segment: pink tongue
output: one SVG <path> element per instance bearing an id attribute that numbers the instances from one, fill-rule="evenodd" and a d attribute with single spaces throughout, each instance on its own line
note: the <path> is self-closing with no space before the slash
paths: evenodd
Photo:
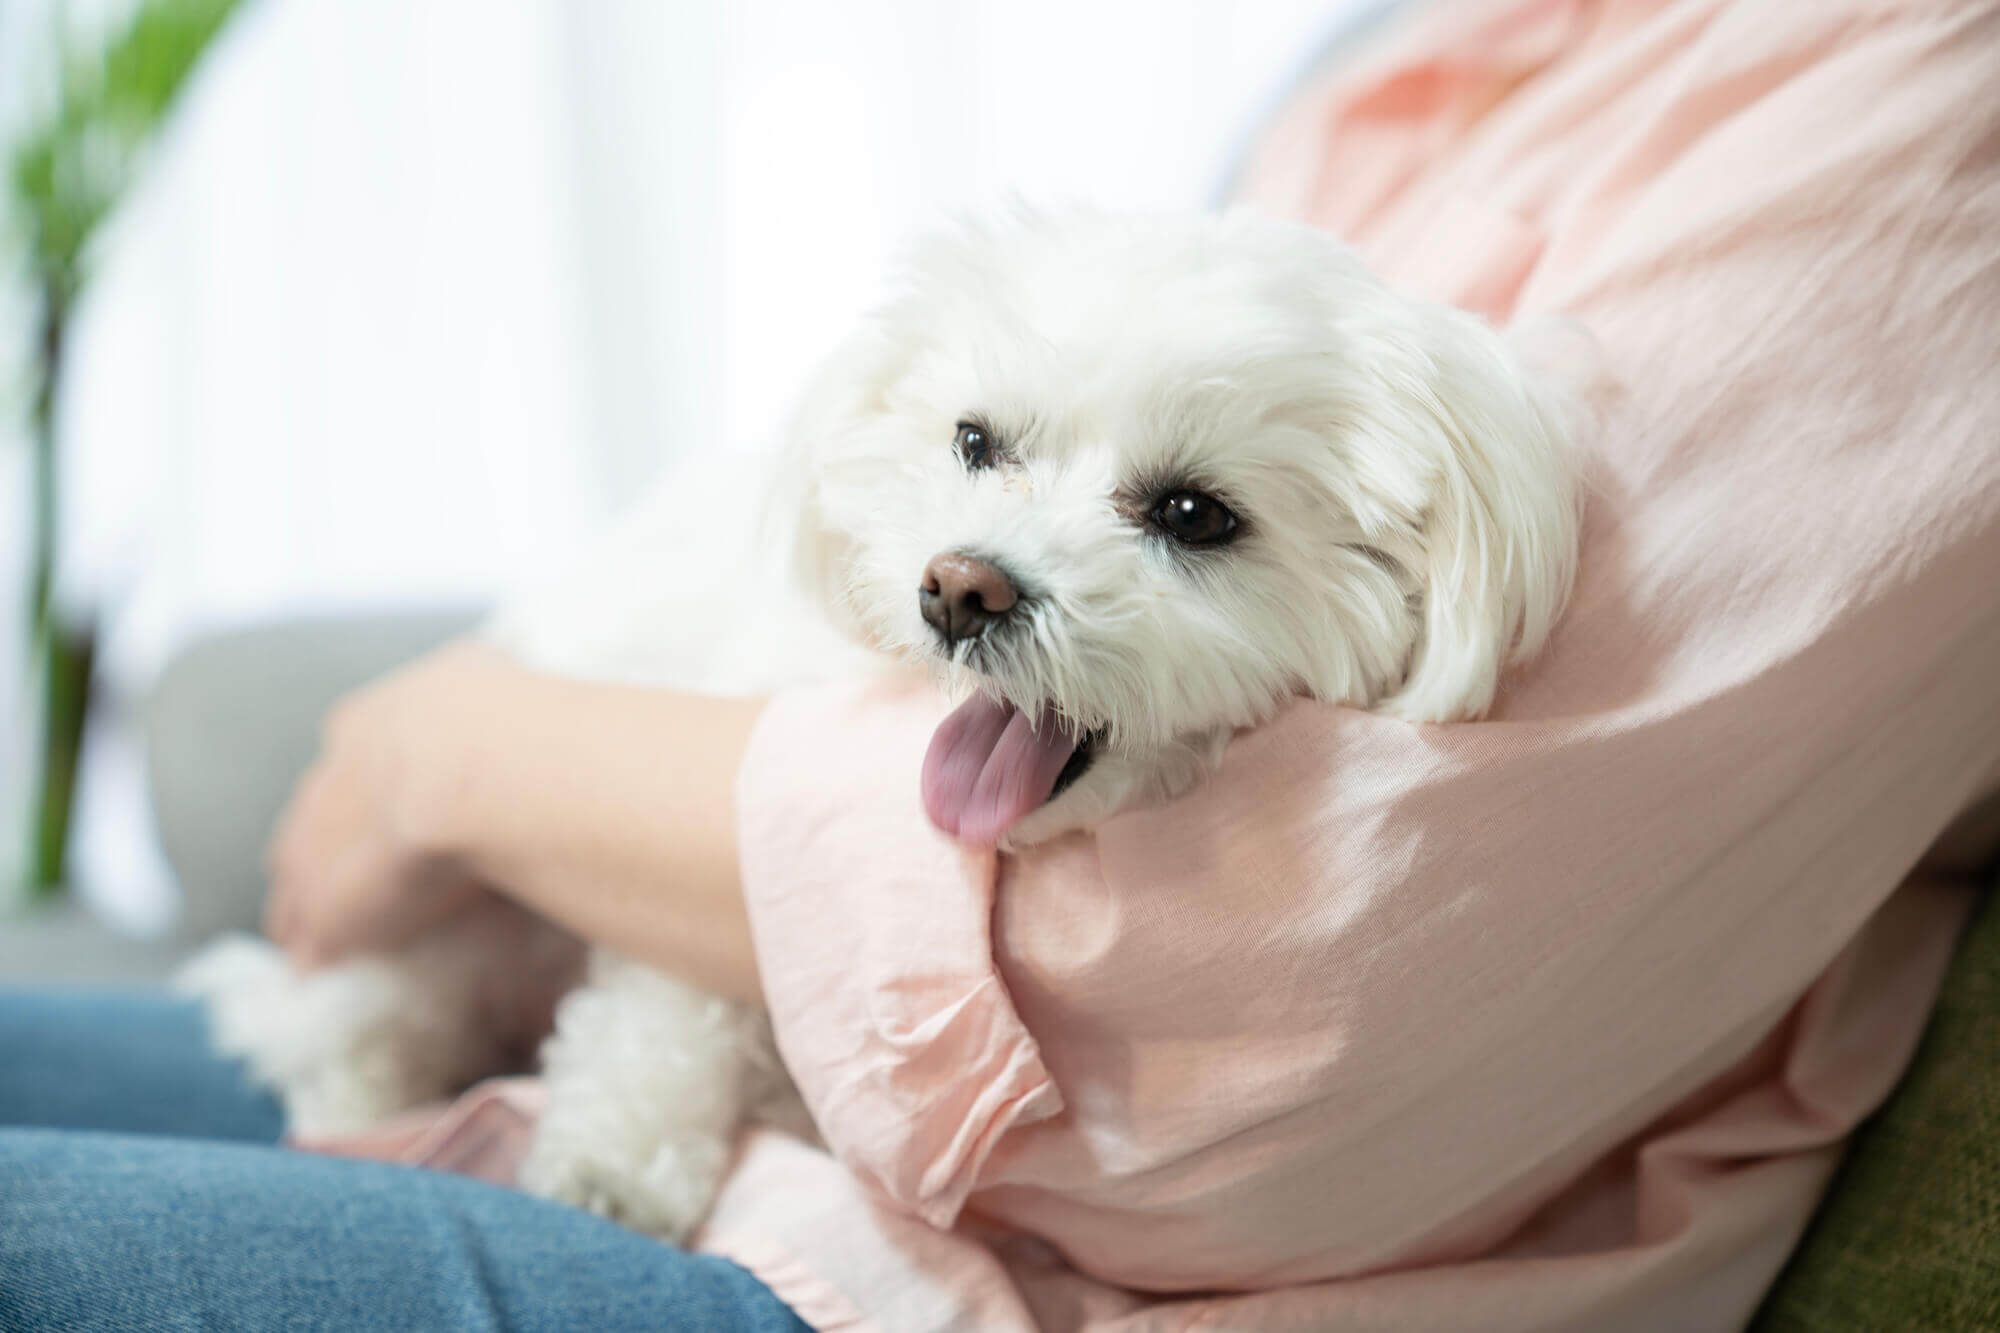
<path id="1" fill-rule="evenodd" d="M 1062 770 L 1075 751 L 1076 743 L 1050 723 L 1038 735 L 1029 716 L 1010 705 L 978 693 L 955 710 L 938 728 L 930 744 L 923 769 L 922 788 L 927 814 L 939 830 L 972 844 L 992 844 L 1017 822 L 1047 801 Z"/>

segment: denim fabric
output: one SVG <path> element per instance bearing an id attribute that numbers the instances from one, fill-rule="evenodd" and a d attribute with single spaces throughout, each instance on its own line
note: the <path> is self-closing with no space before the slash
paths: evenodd
<path id="1" fill-rule="evenodd" d="M 182 1003 L 148 995 L 0 992 L 0 1139 L 0 1330 L 339 1329 L 697 1330 L 701 1333 L 797 1333 L 807 1327 L 746 1271 L 719 1258 L 687 1254 L 576 1210 L 453 1175 L 292 1153 L 269 1146 L 279 1131 L 278 1109 L 228 1064 L 208 1056 L 198 1012 Z"/>
<path id="2" fill-rule="evenodd" d="M 283 1131 L 283 1113 L 276 1099 L 251 1087 L 233 1064 L 210 1053 L 199 1005 L 146 992 L 38 991 L 0 989 L 0 1126 L 34 1126 L 275 1143 Z"/>

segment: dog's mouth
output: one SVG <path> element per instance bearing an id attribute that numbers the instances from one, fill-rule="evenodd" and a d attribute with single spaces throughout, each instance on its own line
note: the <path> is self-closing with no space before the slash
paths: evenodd
<path id="1" fill-rule="evenodd" d="M 977 693 L 939 725 L 931 741 L 923 769 L 922 788 L 927 815 L 939 830 L 970 844 L 993 844 L 1015 825 L 1081 778 L 1095 757 L 1099 742 L 1097 733 L 1078 734 L 1047 707 L 1032 716 L 1011 703 Z"/>

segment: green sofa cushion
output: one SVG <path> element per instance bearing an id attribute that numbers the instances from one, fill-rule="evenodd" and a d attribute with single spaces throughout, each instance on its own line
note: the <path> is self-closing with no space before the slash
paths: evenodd
<path id="1" fill-rule="evenodd" d="M 1868 1333 L 1872 1330 L 2000 1330 L 2000 911 L 1989 892 L 1958 951 L 1931 1023 L 1908 1072 L 1888 1103 L 1857 1132 L 1843 1167 L 1802 1242 L 1752 1326 L 1759 1333 Z"/>

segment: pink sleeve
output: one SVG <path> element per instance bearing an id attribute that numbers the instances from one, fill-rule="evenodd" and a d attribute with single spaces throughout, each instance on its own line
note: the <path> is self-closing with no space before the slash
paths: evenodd
<path id="1" fill-rule="evenodd" d="M 770 706 L 755 732 L 739 778 L 742 863 L 773 1021 L 788 1064 L 828 1140 L 848 1167 L 892 1200 L 940 1228 L 951 1225 L 993 1147 L 1009 1129 L 1053 1116 L 1062 1103 L 996 972 L 990 941 L 995 857 L 964 852 L 932 829 L 919 806 L 914 774 L 942 708 L 921 683 L 879 682 L 785 695 Z"/>

